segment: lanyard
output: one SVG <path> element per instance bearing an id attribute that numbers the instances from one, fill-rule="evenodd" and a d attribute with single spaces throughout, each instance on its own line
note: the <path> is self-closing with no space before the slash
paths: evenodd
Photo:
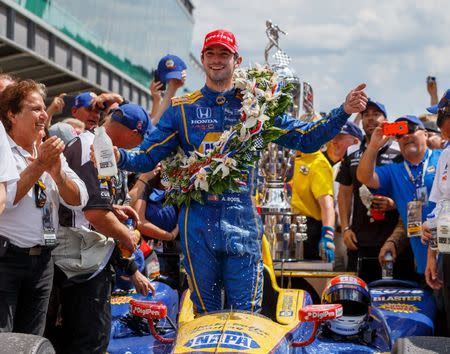
<path id="1" fill-rule="evenodd" d="M 406 161 L 403 161 L 404 165 L 405 168 L 408 174 L 410 180 L 416 188 L 423 187 L 424 185 L 425 172 L 426 172 L 431 154 L 431 150 L 428 150 L 427 155 L 424 162 L 423 161 L 421 162 L 422 166 L 422 171 L 420 172 L 416 178 L 414 178 L 411 171 L 409 166 Z M 416 183 L 420 178 L 421 185 L 417 185 Z"/>

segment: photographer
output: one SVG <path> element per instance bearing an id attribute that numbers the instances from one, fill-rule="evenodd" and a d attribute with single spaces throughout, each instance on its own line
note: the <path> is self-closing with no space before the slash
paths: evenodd
<path id="1" fill-rule="evenodd" d="M 375 189 L 377 194 L 385 195 L 393 199 L 399 212 L 400 216 L 408 231 L 409 240 L 414 254 L 419 281 L 423 282 L 426 263 L 427 248 L 420 242 L 420 233 L 413 228 L 418 223 L 422 223 L 434 206 L 431 202 L 426 203 L 434 180 L 438 160 L 441 154 L 441 150 L 428 150 L 427 145 L 427 133 L 423 124 L 417 117 L 408 115 L 399 118 L 394 122 L 406 122 L 408 130 L 405 134 L 396 136 L 404 161 L 378 167 L 375 167 L 378 152 L 388 141 L 389 137 L 384 135 L 382 127 L 377 127 L 373 132 L 370 142 L 362 156 L 357 171 L 357 179 L 371 189 Z M 422 218 L 418 220 L 420 214 Z"/>

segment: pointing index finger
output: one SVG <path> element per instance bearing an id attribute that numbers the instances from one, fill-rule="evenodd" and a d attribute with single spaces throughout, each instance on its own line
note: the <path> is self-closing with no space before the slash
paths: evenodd
<path id="1" fill-rule="evenodd" d="M 366 88 L 366 84 L 364 83 L 362 83 L 358 85 L 353 91 L 355 91 L 355 92 L 364 90 Z"/>

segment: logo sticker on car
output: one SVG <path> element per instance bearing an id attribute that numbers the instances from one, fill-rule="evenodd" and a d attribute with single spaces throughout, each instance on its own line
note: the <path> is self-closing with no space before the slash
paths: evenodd
<path id="1" fill-rule="evenodd" d="M 211 331 L 207 332 L 204 332 L 196 336 L 188 341 L 184 346 L 195 349 L 199 349 L 214 348 L 218 347 L 231 349 L 242 350 L 255 349 L 260 347 L 256 341 L 251 338 L 248 334 L 240 332 L 234 331 Z"/>

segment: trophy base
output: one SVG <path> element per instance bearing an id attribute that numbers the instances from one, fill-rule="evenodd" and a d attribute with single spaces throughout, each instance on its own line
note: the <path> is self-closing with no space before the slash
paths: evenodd
<path id="1" fill-rule="evenodd" d="M 283 260 L 273 260 L 273 266 L 275 270 L 280 270 L 284 271 L 288 270 L 297 271 L 314 271 L 329 272 L 333 271 L 333 263 L 326 262 L 320 261 L 299 261 L 288 259 Z"/>
<path id="2" fill-rule="evenodd" d="M 291 210 L 290 206 L 285 207 L 273 206 L 274 207 L 268 206 L 261 206 L 257 208 L 260 210 L 260 214 L 263 215 L 297 215 L 299 214 L 292 213 Z"/>

